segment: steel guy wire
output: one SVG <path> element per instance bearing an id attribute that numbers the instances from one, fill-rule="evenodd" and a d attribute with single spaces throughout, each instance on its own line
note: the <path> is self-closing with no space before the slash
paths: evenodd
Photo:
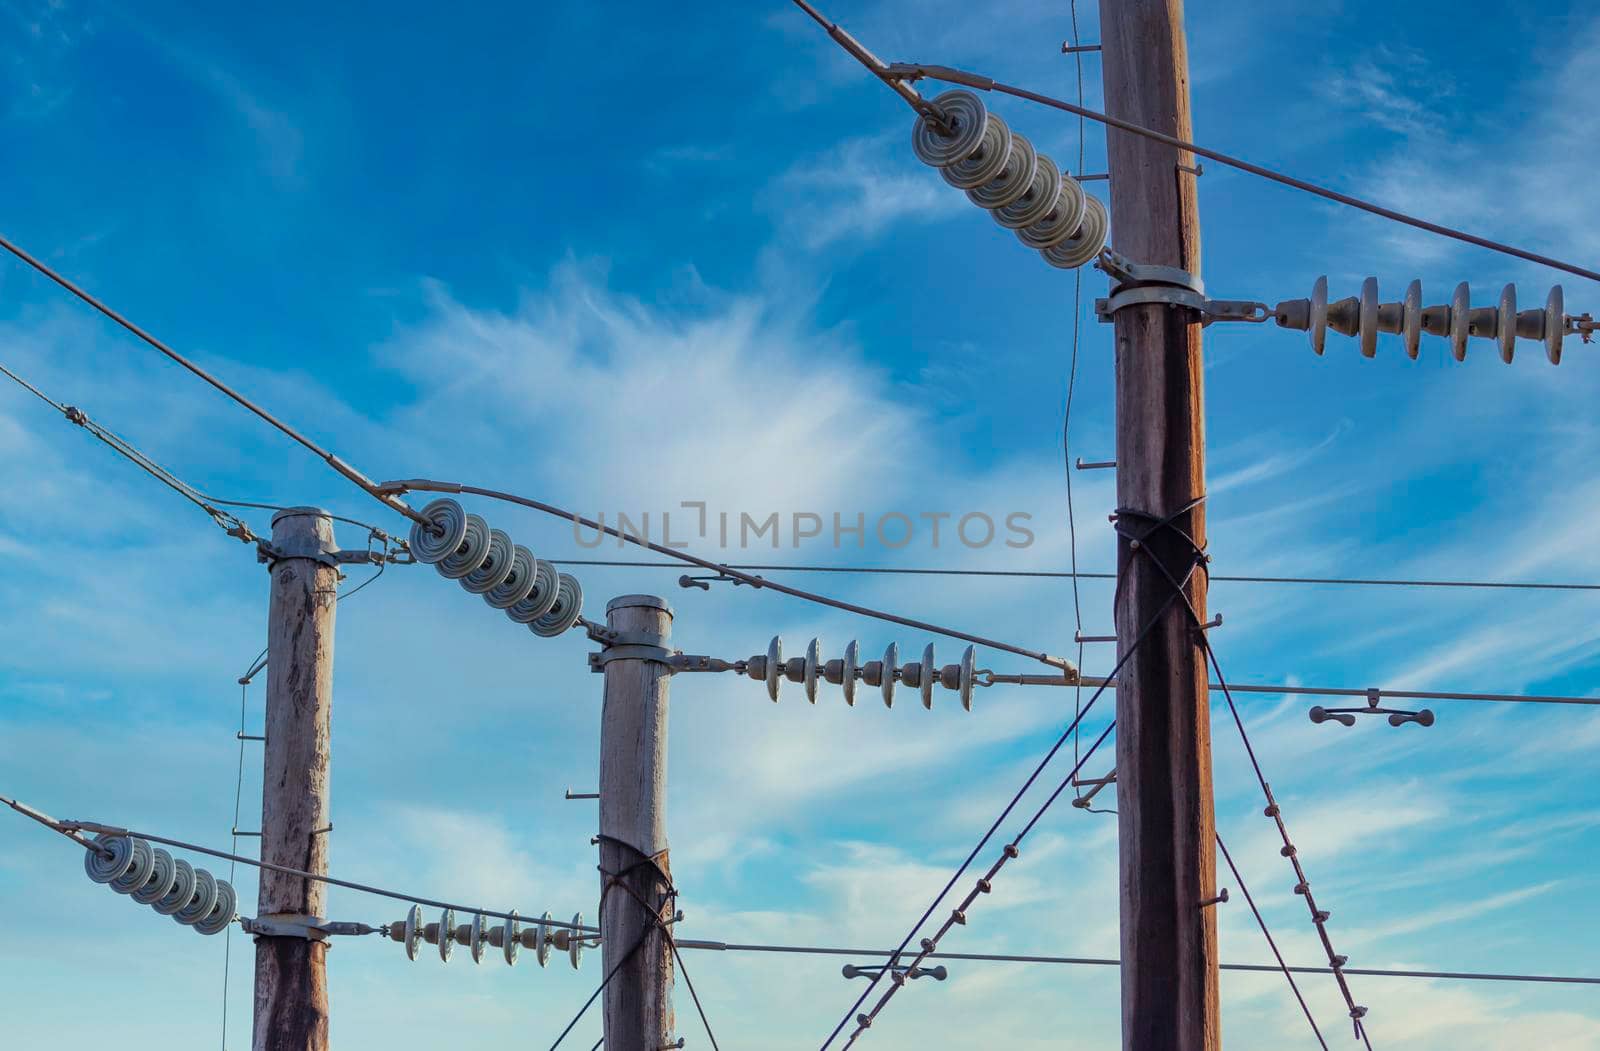
<path id="1" fill-rule="evenodd" d="M 59 412 L 70 422 L 78 426 L 126 459 L 207 513 L 217 525 L 233 536 L 247 543 L 258 539 L 245 521 L 218 508 L 215 504 L 232 502 L 214 500 L 182 480 L 121 437 L 90 418 L 80 409 L 57 401 L 4 365 L 0 365 L 0 372 Z"/>
<path id="2" fill-rule="evenodd" d="M 383 483 L 379 488 L 387 492 L 418 491 L 476 495 L 528 507 L 667 556 L 736 579 L 757 589 L 766 589 L 847 612 L 953 638 L 1026 657 L 1062 670 L 1070 676 L 1077 673 L 1077 667 L 1065 658 L 887 612 L 850 603 L 743 572 L 729 566 L 662 545 L 541 501 L 501 491 L 455 482 L 424 479 L 407 479 Z"/>
<path id="3" fill-rule="evenodd" d="M 551 1046 L 550 1051 L 555 1051 L 581 1019 L 593 1003 L 603 992 L 611 980 L 633 955 L 638 952 L 651 933 L 651 928 L 646 927 L 634 944 L 617 962 L 605 976 L 599 985 L 584 1003 L 577 1013 L 562 1031 Z"/>
<path id="4" fill-rule="evenodd" d="M 81 836 L 84 831 L 137 838 L 258 868 L 408 903 L 501 919 L 520 919 L 525 914 L 499 911 L 426 898 L 321 874 L 313 873 L 142 831 L 84 820 L 56 820 L 12 798 L 0 796 L 0 802 L 65 836 L 87 849 L 96 850 L 95 844 Z M 596 926 L 541 919 L 541 925 L 594 934 L 600 933 Z"/>
<path id="5" fill-rule="evenodd" d="M 1600 583 L 1487 581 L 1365 578 L 1340 578 L 1217 575 L 1209 577 L 1209 583 L 1231 583 L 1471 589 L 1598 592 Z M 730 569 L 808 573 L 910 575 L 1011 578 L 1115 580 L 1114 572 L 1068 572 L 1044 570 L 993 570 L 941 568 L 729 563 Z M 679 569 L 678 563 L 629 560 L 578 559 L 553 559 L 552 564 L 572 566 L 618 567 Z"/>
<path id="6" fill-rule="evenodd" d="M 919 919 L 897 949 L 887 959 L 889 964 L 897 963 L 906 948 L 995 833 L 1066 742 L 1106 689 L 1102 684 L 1055 742 Z M 889 968 L 887 967 L 875 975 L 824 1042 L 821 1051 L 826 1051 L 848 1022 L 852 1014 L 860 1008 Z M 1117 661 L 1118 670 L 1134 654 L 1175 600 L 1170 596 Z M 1092 747 L 1075 765 L 1063 784 L 1046 804 L 1046 809 L 1110 733 L 1115 724 L 1113 720 Z M 874 1016 L 888 1000 L 886 996 L 873 1009 Z M 1031 828 L 1043 813 L 1042 808 L 1026 828 Z M 860 1031 L 859 1027 L 849 1040 L 852 1044 Z M 1016 849 L 1014 843 L 1007 851 Z"/>
<path id="7" fill-rule="evenodd" d="M 148 345 L 199 378 L 320 458 L 336 471 L 391 508 L 417 523 L 427 525 L 420 515 L 393 494 L 382 493 L 375 484 L 352 466 L 279 419 L 227 384 L 136 324 L 6 237 L 0 235 L 0 247 Z"/>
<path id="8" fill-rule="evenodd" d="M 1291 970 L 1284 959 L 1273 936 L 1219 833 L 1214 833 L 1216 842 L 1267 943 L 1323 1051 L 1329 1051 L 1327 1043 Z"/>
<path id="9" fill-rule="evenodd" d="M 942 125 L 943 114 L 911 86 L 917 79 L 932 79 L 985 91 L 996 91 L 1063 111 L 1191 153 L 1268 180 L 1411 227 L 1600 282 L 1600 272 L 1409 215 L 1185 140 L 1073 103 L 993 80 L 989 77 L 943 66 L 908 63 L 886 65 L 840 27 L 826 20 L 805 0 L 794 2 L 826 28 L 832 38 L 920 114 L 937 115 Z"/>
<path id="10" fill-rule="evenodd" d="M 1521 703 L 1584 706 L 1600 706 L 1600 697 L 1589 697 L 1550 695 L 1530 695 L 1449 691 L 1413 691 L 1280 685 L 1228 685 L 1230 692 L 1276 695 L 1332 696 L 1366 698 L 1376 695 L 1382 698 L 1499 703 Z M 991 675 L 990 680 L 995 683 L 1060 686 L 1067 685 L 1066 681 L 1050 676 L 1013 676 Z M 1116 689 L 1116 680 L 1083 675 L 1082 680 L 1085 686 L 1103 685 Z M 1219 681 L 1208 684 L 1212 689 L 1223 690 L 1223 683 Z"/>
<path id="11" fill-rule="evenodd" d="M 1532 975 L 1528 974 L 1357 968 L 1345 968 L 1346 973 L 1372 977 L 1442 980 L 1488 981 L 1492 982 L 1591 985 L 1600 986 L 1600 976 Z M 740 943 L 703 940 L 679 939 L 678 948 L 687 950 L 865 957 L 884 957 L 893 955 L 894 950 L 883 949 Z M 1025 964 L 1029 965 L 1120 966 L 1121 960 L 1114 958 L 1053 956 L 987 953 L 936 952 L 928 954 L 928 959 Z M 1280 974 L 1283 968 L 1276 964 L 1220 963 L 1219 970 Z M 1289 965 L 1288 970 L 1297 974 L 1332 974 L 1331 968 Z"/>

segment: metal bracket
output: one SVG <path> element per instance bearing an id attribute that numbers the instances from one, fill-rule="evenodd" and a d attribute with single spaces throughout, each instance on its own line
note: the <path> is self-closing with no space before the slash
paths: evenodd
<path id="1" fill-rule="evenodd" d="M 324 941 L 328 936 L 345 935 L 357 936 L 379 933 L 378 928 L 356 922 L 328 921 L 316 916 L 300 914 L 274 914 L 258 917 L 241 917 L 240 922 L 245 932 L 258 938 L 270 937 L 299 938 L 310 941 Z"/>
<path id="2" fill-rule="evenodd" d="M 604 647 L 600 652 L 589 654 L 589 664 L 591 672 L 601 672 L 606 664 L 614 660 L 627 659 L 645 660 L 663 664 L 671 668 L 678 652 L 668 649 L 662 636 L 647 632 L 622 632 L 591 623 L 588 627 L 588 635 Z"/>
<path id="3" fill-rule="evenodd" d="M 1272 307 L 1260 302 L 1207 299 L 1202 279 L 1180 268 L 1137 263 L 1110 249 L 1104 249 L 1096 265 L 1113 280 L 1111 296 L 1095 301 L 1096 317 L 1102 322 L 1110 322 L 1118 311 L 1127 307 L 1159 303 L 1187 307 L 1199 313 L 1202 326 L 1218 321 L 1263 323 L 1273 317 Z"/>
<path id="4" fill-rule="evenodd" d="M 382 553 L 371 549 L 357 550 L 327 550 L 312 544 L 293 544 L 282 547 L 276 546 L 264 539 L 257 539 L 257 558 L 259 563 L 272 564 L 281 559 L 300 558 L 310 559 L 326 566 L 335 567 L 342 564 L 381 564 L 385 561 Z"/>

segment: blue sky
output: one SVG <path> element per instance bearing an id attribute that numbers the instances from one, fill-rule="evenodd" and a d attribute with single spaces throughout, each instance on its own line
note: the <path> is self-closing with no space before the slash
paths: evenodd
<path id="1" fill-rule="evenodd" d="M 1062 569 L 1068 562 L 1060 438 L 1072 323 L 1072 278 L 1043 265 L 910 155 L 908 112 L 787 4 L 278 7 L 268 20 L 243 11 L 0 0 L 0 228 L 376 476 L 446 476 L 528 493 L 592 513 L 671 509 L 688 499 L 733 512 L 1028 512 L 1038 538 L 1027 550 L 953 545 L 727 552 L 759 561 Z M 1508 369 L 1482 341 L 1460 365 L 1433 339 L 1412 363 L 1388 340 L 1371 362 L 1336 334 L 1320 360 L 1298 332 L 1218 325 L 1206 335 L 1210 526 L 1216 573 L 1600 580 L 1595 360 L 1576 342 L 1556 370 L 1529 344 Z M 266 581 L 251 553 L 20 391 L 0 388 L 0 790 L 51 809 L 225 847 L 233 810 L 240 675 L 264 641 Z M 1474 231 L 1582 262 L 1596 258 L 1596 189 L 1581 143 L 1600 74 L 1600 30 L 1580 5 L 1315 4 L 1190 4 L 1195 133 L 1203 142 Z M 874 946 L 894 943 L 1062 726 L 1071 699 L 1048 690 L 988 689 L 973 707 L 771 702 L 747 680 L 705 675 L 674 682 L 670 827 L 687 938 Z M 1311 726 L 1302 698 L 1246 697 L 1243 712 L 1341 947 L 1355 965 L 1592 974 L 1600 796 L 1589 773 L 1600 733 L 1587 709 L 1439 704 L 1433 729 Z M 336 875 L 525 913 L 594 911 L 593 805 L 560 798 L 594 781 L 599 694 L 578 635 L 538 641 L 421 567 L 395 570 L 339 610 L 332 861 Z M 1215 585 L 1223 666 L 1236 682 L 1594 694 L 1600 659 L 1591 598 L 1573 595 Z M 88 883 L 72 846 L 19 819 L 0 822 L 0 1003 L 17 1046 L 79 1046 L 116 1020 L 128 1048 L 215 1045 L 222 1032 L 222 939 L 203 939 Z M 16 265 L 0 266 L 0 359 L 219 496 L 327 507 L 395 529 L 401 523 L 295 447 Z M 1271 301 L 1306 295 L 1319 273 L 1343 296 L 1373 273 L 1389 294 L 1420 277 L 1429 303 L 1466 279 L 1484 304 L 1508 280 L 1533 304 L 1558 274 L 1399 228 L 1209 164 L 1200 182 L 1206 279 L 1215 295 Z M 339 944 L 329 959 L 335 1041 L 421 1049 L 446 1041 L 551 1040 L 599 980 L 599 972 L 416 961 L 375 939 Z M 1115 1047 L 1115 972 L 970 963 L 905 991 L 869 1036 L 882 1047 Z M 1117 947 L 1114 819 L 1058 807 L 948 949 L 1111 957 Z M 1061 96 L 1073 91 L 1065 4 L 830 4 L 829 11 L 884 57 L 961 65 Z M 1359 979 L 1375 1046 L 1600 1048 L 1600 1009 L 1576 989 Z M 677 606 L 676 644 L 731 659 L 762 651 L 770 635 L 920 651 L 927 637 L 745 589 L 683 592 L 671 571 L 588 568 L 580 574 L 594 611 L 612 594 L 657 590 Z M 693 955 L 690 969 L 724 1046 L 814 1047 L 857 993 L 830 958 Z M 1072 596 L 1064 581 L 806 577 L 837 595 L 1061 653 L 1071 646 Z M 1321 962 L 1230 723 L 1216 721 L 1217 821 L 1290 959 Z M 1311 1043 L 1280 977 L 1224 976 L 1226 1046 L 1263 1050 Z M 1072 454 L 1113 455 L 1109 333 L 1085 314 Z M 1111 566 L 1110 477 L 1077 476 L 1080 564 Z M 590 556 L 561 525 L 501 505 L 472 506 L 545 557 Z M 992 108 L 1062 162 L 1077 156 L 1077 122 L 1011 99 Z M 234 937 L 228 1046 L 249 1042 L 249 945 Z M 1238 901 L 1220 913 L 1225 960 L 1270 959 Z M 1331 980 L 1303 983 L 1331 1042 L 1349 1040 Z M 335 892 L 334 916 L 381 923 L 402 905 Z M 1109 587 L 1083 586 L 1085 631 L 1109 629 Z M 1566 279 L 1570 311 L 1596 310 L 1597 289 Z M 259 772 L 246 765 L 243 828 L 255 827 Z M 1086 168 L 1100 171 L 1104 134 L 1089 126 Z M 680 989 L 680 1033 L 706 1047 Z M 594 1044 L 591 1016 L 569 1046 Z"/>

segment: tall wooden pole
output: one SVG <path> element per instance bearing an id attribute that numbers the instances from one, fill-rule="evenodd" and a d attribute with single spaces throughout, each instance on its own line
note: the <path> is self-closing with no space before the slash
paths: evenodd
<path id="1" fill-rule="evenodd" d="M 314 556 L 335 551 L 331 518 L 316 508 L 291 508 L 273 516 L 272 547 L 284 555 L 270 563 L 271 593 L 269 616 L 261 850 L 262 861 L 320 874 L 327 873 L 330 735 L 337 567 Z M 328 1001 L 325 970 L 326 942 L 290 937 L 258 937 L 256 944 L 253 1051 L 326 1051 L 328 1044 Z M 264 870 L 260 870 L 258 912 L 262 918 L 323 916 L 326 884 Z"/>
<path id="2" fill-rule="evenodd" d="M 1172 603 L 1118 674 L 1116 758 L 1121 883 L 1122 1027 L 1124 1051 L 1216 1051 L 1220 1046 L 1215 909 L 1202 904 L 1216 894 L 1208 688 L 1204 655 L 1190 614 L 1181 601 Z M 1157 530 L 1136 548 L 1131 541 L 1166 515 L 1199 546 L 1205 541 L 1205 505 L 1182 511 L 1204 493 L 1203 379 L 1200 328 L 1193 310 L 1151 303 L 1122 309 L 1115 315 L 1115 352 L 1118 501 L 1128 512 L 1119 517 L 1119 602 L 1114 614 L 1121 657 L 1173 593 L 1156 560 L 1181 582 L 1194 564 L 1194 546 L 1171 530 Z M 1181 0 L 1100 0 L 1105 103 L 1108 114 L 1191 141 L 1188 65 Z M 1107 129 L 1113 241 L 1118 252 L 1136 263 L 1177 267 L 1199 276 L 1200 240 L 1192 156 L 1127 132 Z M 1185 588 L 1190 605 L 1205 619 L 1206 580 L 1200 569 Z"/>
<path id="3" fill-rule="evenodd" d="M 607 604 L 607 628 L 620 634 L 604 667 L 604 700 L 601 729 L 599 850 L 602 887 L 600 914 L 603 975 L 612 975 L 603 997 L 605 1045 L 608 1051 L 658 1051 L 672 1043 L 675 1022 L 671 999 L 674 972 L 670 946 L 651 914 L 669 920 L 675 904 L 666 897 L 670 879 L 666 818 L 666 799 L 669 668 L 661 661 L 670 637 L 672 610 L 664 598 L 628 594 Z"/>

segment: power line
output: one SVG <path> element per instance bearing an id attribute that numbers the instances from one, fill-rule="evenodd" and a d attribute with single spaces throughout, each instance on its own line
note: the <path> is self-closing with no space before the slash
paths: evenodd
<path id="1" fill-rule="evenodd" d="M 65 836 L 87 849 L 96 850 L 94 843 L 82 837 L 82 831 L 141 839 L 250 866 L 408 903 L 501 919 L 519 919 L 528 914 L 497 911 L 481 907 L 435 900 L 284 866 L 146 832 L 88 821 L 57 820 L 12 798 L 0 796 L 0 802 Z M 541 925 L 592 934 L 598 933 L 598 927 L 541 919 Z"/>
<path id="2" fill-rule="evenodd" d="M 544 502 L 501 491 L 454 482 L 423 479 L 407 479 L 382 483 L 380 488 L 386 492 L 420 491 L 475 495 L 528 507 L 569 521 L 578 526 L 596 531 L 739 581 L 759 589 L 766 589 L 847 612 L 961 640 L 1026 657 L 1071 673 L 1077 672 L 1071 661 L 1045 653 L 873 608 L 850 603 L 739 571 L 733 567 L 655 543 L 649 540 Z"/>
<path id="3" fill-rule="evenodd" d="M 939 112 L 936 106 L 919 95 L 910 84 L 925 77 L 980 90 L 999 92 L 1054 108 L 1206 158 L 1262 178 L 1425 231 L 1600 282 L 1599 272 L 1423 219 L 1343 193 L 1082 106 L 993 80 L 988 77 L 943 66 L 908 63 L 885 64 L 836 24 L 827 21 L 805 0 L 794 2 L 828 30 L 831 37 L 919 113 Z"/>
<path id="4" fill-rule="evenodd" d="M 0 372 L 59 412 L 70 422 L 78 426 L 135 465 L 201 509 L 229 534 L 247 543 L 259 539 L 247 523 L 235 516 L 219 509 L 215 504 L 232 502 L 214 500 L 163 467 L 126 440 L 93 420 L 77 407 L 58 402 L 31 383 L 4 365 L 0 365 Z"/>
<path id="5" fill-rule="evenodd" d="M 1346 967 L 1344 972 L 1365 977 L 1584 985 L 1600 986 L 1600 976 L 1578 976 Z M 859 948 L 729 942 L 679 939 L 676 946 L 690 950 L 854 957 L 889 957 L 895 950 L 877 948 Z M 936 951 L 927 955 L 929 959 L 1038 965 L 1093 966 L 1119 967 L 1122 961 L 1115 958 L 1080 957 L 1037 955 L 969 953 Z M 1279 973 L 1282 969 L 1276 964 L 1220 963 L 1221 970 L 1260 973 Z M 1332 974 L 1332 968 L 1290 965 L 1286 969 L 1297 974 Z"/>
<path id="6" fill-rule="evenodd" d="M 1220 680 L 1209 684 L 1213 689 L 1227 689 L 1233 692 L 1275 695 L 1333 696 L 1365 698 L 1375 697 L 1414 700 L 1436 700 L 1505 703 L 1521 703 L 1590 706 L 1600 706 L 1600 697 L 1457 692 L 1453 691 L 1417 691 L 1274 685 L 1246 685 L 1226 684 Z M 1000 683 L 1019 682 L 1024 685 L 1046 685 L 1059 686 L 1072 685 L 1066 680 L 1049 676 L 996 676 L 992 680 Z M 1115 680 L 1084 675 L 1081 683 L 1086 686 L 1104 685 L 1108 688 L 1116 688 Z"/>
<path id="7" fill-rule="evenodd" d="M 0 235 L 0 246 L 33 269 L 136 337 L 205 382 L 320 458 L 336 471 L 391 508 L 417 523 L 428 526 L 421 516 L 393 494 L 382 493 L 374 483 L 351 465 L 325 449 L 157 338 L 9 239 Z"/>
<path id="8" fill-rule="evenodd" d="M 1213 575 L 1208 578 L 1210 583 L 1233 583 L 1422 588 L 1600 592 L 1600 583 L 1411 579 L 1243 575 Z M 781 571 L 809 573 L 1056 579 L 1084 579 L 1115 580 L 1115 573 L 1102 571 L 998 570 L 897 567 L 729 563 L 728 568 L 756 571 Z M 553 564 L 575 566 L 655 568 L 678 569 L 677 563 L 634 560 L 552 559 Z"/>

